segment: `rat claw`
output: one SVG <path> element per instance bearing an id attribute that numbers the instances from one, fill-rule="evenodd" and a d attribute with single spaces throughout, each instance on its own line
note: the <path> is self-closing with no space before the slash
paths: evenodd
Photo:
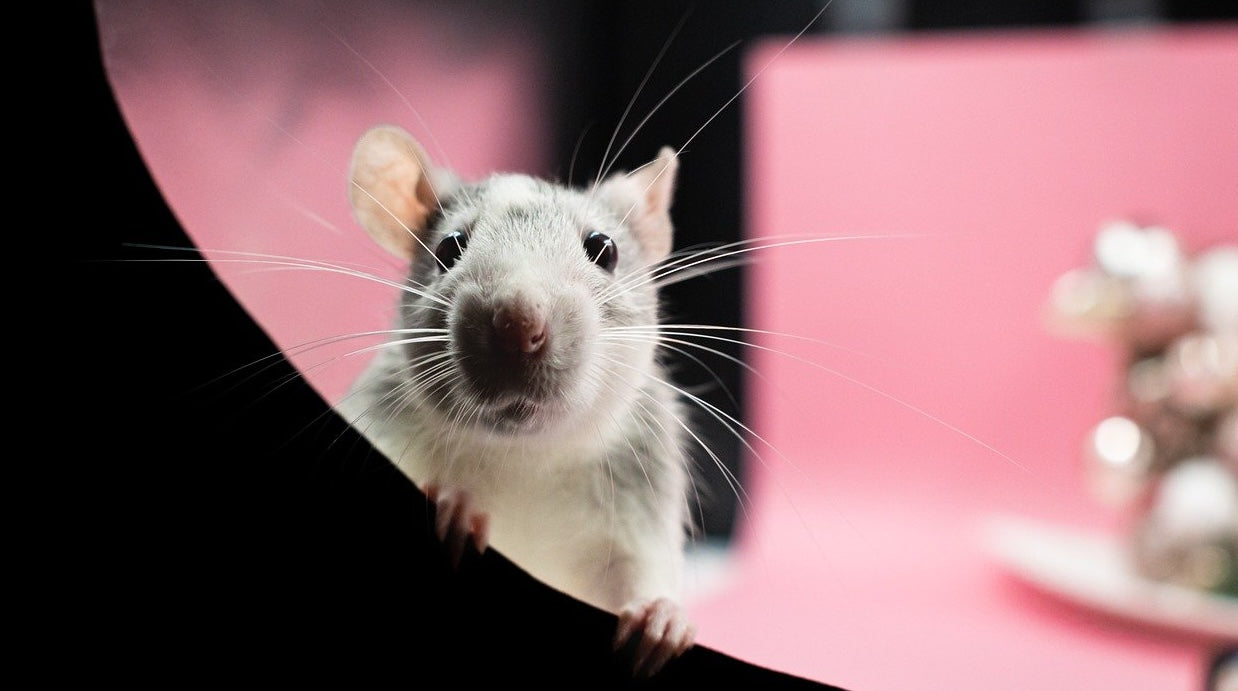
<path id="1" fill-rule="evenodd" d="M 632 660 L 632 669 L 635 676 L 646 678 L 658 673 L 670 660 L 682 654 L 692 647 L 695 637 L 695 630 L 678 604 L 667 598 L 660 598 L 651 601 L 644 600 L 631 603 L 621 611 L 613 645 L 617 651 L 639 634 Z"/>
<path id="2" fill-rule="evenodd" d="M 471 517 L 472 534 L 474 545 L 478 553 L 483 553 L 488 546 L 489 534 L 489 514 L 482 512 L 475 512 Z"/>
<path id="3" fill-rule="evenodd" d="M 457 568 L 463 558 L 467 545 L 471 541 L 479 553 L 484 552 L 488 544 L 489 522 L 489 515 L 477 509 L 470 493 L 466 491 L 445 491 L 436 485 L 427 485 L 426 494 L 436 505 L 435 534 L 447 549 L 452 567 Z"/>
<path id="4" fill-rule="evenodd" d="M 668 618 L 661 642 L 653 648 L 648 659 L 642 664 L 642 673 L 649 676 L 658 672 L 672 659 L 686 652 L 693 644 L 695 636 L 695 629 L 685 618 L 677 613 Z"/>
<path id="5" fill-rule="evenodd" d="M 626 645 L 632 638 L 642 624 L 648 601 L 640 601 L 626 605 L 619 614 L 619 622 L 613 640 L 613 649 L 617 651 Z"/>

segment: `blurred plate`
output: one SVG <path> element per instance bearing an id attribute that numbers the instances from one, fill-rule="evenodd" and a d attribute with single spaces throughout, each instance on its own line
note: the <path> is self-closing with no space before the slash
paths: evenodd
<path id="1" fill-rule="evenodd" d="M 1238 598 L 1213 594 L 1146 579 L 1138 575 L 1131 566 L 1124 543 L 1113 536 L 1101 535 L 1016 517 L 994 517 L 985 528 L 988 551 L 1017 576 L 1046 591 L 1090 608 L 1151 625 L 1238 641 Z"/>

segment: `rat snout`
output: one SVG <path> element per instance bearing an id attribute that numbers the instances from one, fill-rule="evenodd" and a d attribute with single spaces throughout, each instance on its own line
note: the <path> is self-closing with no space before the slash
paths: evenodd
<path id="1" fill-rule="evenodd" d="M 530 432 L 566 422 L 581 399 L 582 369 L 592 351 L 588 341 L 594 325 L 589 316 L 587 297 L 527 272 L 499 283 L 473 285 L 457 294 L 451 322 L 451 343 L 449 349 L 463 385 L 461 408 L 475 407 L 478 423 L 502 432 Z"/>
<path id="2" fill-rule="evenodd" d="M 500 305 L 496 308 L 492 321 L 494 333 L 494 344 L 507 354 L 532 356 L 542 351 L 547 339 L 547 324 L 544 312 L 539 306 L 525 299 L 515 299 Z"/>

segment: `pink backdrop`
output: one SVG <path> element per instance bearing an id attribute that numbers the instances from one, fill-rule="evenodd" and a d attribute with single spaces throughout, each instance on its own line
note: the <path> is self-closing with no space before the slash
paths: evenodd
<path id="1" fill-rule="evenodd" d="M 1105 415 L 1117 372 L 1116 352 L 1103 344 L 1065 340 L 1050 333 L 1041 317 L 1053 282 L 1061 273 L 1090 262 L 1091 239 L 1104 221 L 1126 217 L 1175 230 L 1191 250 L 1238 238 L 1238 29 L 1018 33 L 802 42 L 775 59 L 785 41 L 773 39 L 748 56 L 749 73 L 762 71 L 747 98 L 751 232 L 758 239 L 794 234 L 866 237 L 765 252 L 751 274 L 749 310 L 753 327 L 826 341 L 827 346 L 787 337 L 759 337 L 756 343 L 791 355 L 755 351 L 751 396 L 755 429 L 766 441 L 746 483 L 753 496 L 735 582 L 695 610 L 705 642 L 789 671 L 859 689 L 1198 689 L 1212 641 L 1099 615 L 1021 585 L 985 552 L 982 530 L 989 515 L 1010 514 L 1103 532 L 1117 530 L 1119 518 L 1095 504 L 1083 485 L 1079 453 L 1086 432 Z"/>
<path id="2" fill-rule="evenodd" d="M 792 355 L 753 352 L 752 424 L 763 439 L 747 477 L 743 530 L 732 571 L 690 603 L 702 642 L 744 659 L 856 689 L 967 688 L 1195 689 L 1209 642 L 1100 617 L 1023 587 L 986 556 L 978 537 L 985 516 L 1001 511 L 1109 531 L 1117 522 L 1084 493 L 1076 459 L 1083 435 L 1103 413 L 1116 362 L 1108 347 L 1054 338 L 1039 320 L 1051 283 L 1060 273 L 1087 261 L 1092 234 L 1103 220 L 1133 215 L 1178 231 L 1194 248 L 1238 236 L 1238 30 L 1017 34 L 833 41 L 806 40 L 774 60 L 785 39 L 773 39 L 749 55 L 749 70 L 763 71 L 746 96 L 750 225 L 754 235 L 876 236 L 762 252 L 750 278 L 752 326 L 817 339 L 759 338 L 757 343 Z M 405 16 L 386 4 L 351 10 L 281 4 L 278 14 L 241 3 L 189 12 L 170 4 L 104 3 L 100 19 L 108 70 L 140 149 L 176 214 L 228 287 L 327 399 L 335 402 L 364 363 L 363 340 L 305 349 L 323 338 L 387 327 L 394 292 L 389 288 L 336 273 L 280 270 L 267 263 L 234 262 L 250 252 L 332 262 L 397 280 L 403 268 L 371 245 L 350 216 L 345 187 L 348 155 L 359 132 L 378 122 L 398 122 L 423 140 L 432 155 L 471 178 L 504 168 L 547 175 L 544 95 L 551 70 L 529 30 L 486 32 L 441 13 Z M 707 175 L 689 154 L 680 175 Z"/>

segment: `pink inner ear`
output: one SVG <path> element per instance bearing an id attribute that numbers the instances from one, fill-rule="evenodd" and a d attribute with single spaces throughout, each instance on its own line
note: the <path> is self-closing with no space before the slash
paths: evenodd
<path id="1" fill-rule="evenodd" d="M 354 150 L 350 167 L 349 198 L 357 220 L 377 244 L 403 261 L 412 261 L 417 246 L 416 235 L 424 229 L 432 208 L 437 207 L 438 201 L 429 181 L 433 173 L 433 167 L 422 147 L 404 129 L 391 126 L 381 126 L 363 134 Z"/>
<path id="2" fill-rule="evenodd" d="M 659 172 L 653 181 L 649 194 L 649 204 L 651 208 L 660 209 L 668 213 L 670 209 L 674 204 L 674 194 L 679 173 L 679 162 L 673 150 L 669 147 L 663 147 L 660 151 L 654 166 Z"/>
<path id="3" fill-rule="evenodd" d="M 335 336 L 389 328 L 396 295 L 393 287 L 325 271 L 266 270 L 261 265 L 229 263 L 229 252 L 249 252 L 301 258 L 356 268 L 399 283 L 406 267 L 372 242 L 353 217 L 348 203 L 348 167 L 353 145 L 364 131 L 380 123 L 399 123 L 422 141 L 434 159 L 470 179 L 501 169 L 536 172 L 547 168 L 546 100 L 527 85 L 546 81 L 542 54 L 513 31 L 480 46 L 452 12 L 419 11 L 413 24 L 397 5 L 371 4 L 327 29 L 318 6 L 285 6 L 277 14 L 236 13 L 170 3 L 143 5 L 112 3 L 100 17 L 106 65 L 124 115 L 159 186 L 188 233 L 232 293 L 326 399 L 337 402 L 370 356 L 352 353 L 381 339 L 364 339 L 307 349 L 303 345 Z M 479 51 L 464 61 L 450 59 L 463 45 Z"/>
<path id="4" fill-rule="evenodd" d="M 659 261 L 668 255 L 673 245 L 673 229 L 669 209 L 672 204 L 678 164 L 673 159 L 668 166 L 659 157 L 642 168 L 615 177 L 606 183 L 610 192 L 608 197 L 612 207 L 630 226 L 641 242 L 645 251 L 645 260 L 652 263 Z"/>
<path id="5" fill-rule="evenodd" d="M 643 200 L 646 215 L 666 215 L 673 203 L 673 197 L 679 162 L 673 157 L 673 150 L 664 147 L 655 159 L 643 167 L 630 173 L 628 178 L 635 195 Z"/>

